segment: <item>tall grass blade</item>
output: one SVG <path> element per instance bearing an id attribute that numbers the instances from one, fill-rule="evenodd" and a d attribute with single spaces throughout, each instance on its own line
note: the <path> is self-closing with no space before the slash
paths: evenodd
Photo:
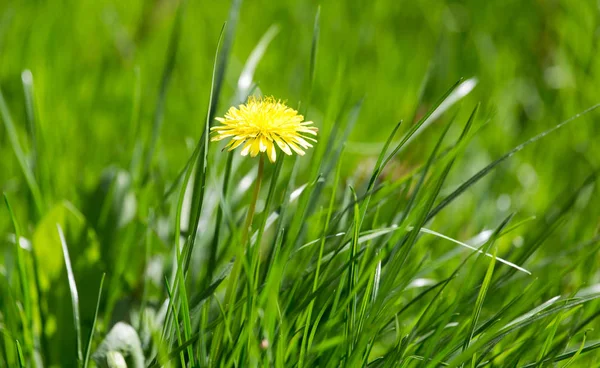
<path id="1" fill-rule="evenodd" d="M 491 281 L 496 261 L 496 249 L 494 252 L 494 256 L 491 260 L 485 275 L 478 294 L 472 316 L 471 315 L 470 331 L 467 335 L 464 342 L 463 349 L 467 349 L 475 335 L 476 328 L 478 323 L 481 312 Z M 490 247 L 493 246 L 495 239 L 490 242 Z"/>
<path id="2" fill-rule="evenodd" d="M 209 106 L 208 120 L 209 124 L 212 124 L 217 110 L 219 99 L 231 50 L 234 42 L 242 1 L 243 0 L 232 0 L 227 19 L 224 34 L 219 37 L 222 41 L 222 47 L 217 47 L 218 52 L 218 56 L 215 57 L 215 65 L 213 69 L 213 76 L 211 84 L 211 96 Z M 205 134 L 209 134 L 207 130 Z"/>
<path id="3" fill-rule="evenodd" d="M 19 365 L 20 368 L 24 368 L 26 367 L 25 360 L 21 346 L 19 342 L 19 340 L 15 340 L 16 347 L 17 353 L 17 358 Z"/>
<path id="4" fill-rule="evenodd" d="M 571 350 L 558 356 L 543 362 L 545 363 L 549 363 L 562 361 L 570 358 L 574 358 L 581 355 L 581 354 L 596 350 L 596 349 L 600 348 L 600 341 L 595 341 L 584 346 L 580 346 L 580 348 L 573 350 Z M 522 368 L 531 368 L 539 366 L 539 363 L 535 362 L 537 363 L 532 363 L 522 366 Z"/>
<path id="5" fill-rule="evenodd" d="M 22 238 L 20 228 L 15 215 L 9 202 L 7 195 L 3 193 L 5 204 L 8 210 L 10 219 L 12 223 L 15 234 L 15 251 L 18 275 L 19 291 L 22 301 L 22 307 L 24 310 L 24 316 L 21 312 L 21 318 L 23 325 L 23 340 L 28 358 L 32 358 L 34 349 L 33 346 L 34 322 L 32 308 L 30 285 L 29 277 L 26 266 L 26 261 L 23 257 L 21 243 Z"/>
<path id="6" fill-rule="evenodd" d="M 254 73 L 260 61 L 264 55 L 268 47 L 271 42 L 279 32 L 279 25 L 271 25 L 262 37 L 251 53 L 246 62 L 238 80 L 237 86 L 236 97 L 237 102 L 242 102 L 246 100 L 251 91 L 254 78 Z"/>
<path id="7" fill-rule="evenodd" d="M 304 111 L 303 115 L 306 116 L 310 105 L 312 96 L 314 80 L 316 72 L 316 65 L 317 59 L 318 45 L 320 30 L 320 18 L 321 8 L 319 4 L 315 17 L 314 22 L 310 56 L 309 73 L 309 78 L 307 91 L 305 100 L 304 105 Z"/>
<path id="8" fill-rule="evenodd" d="M 38 155 L 39 151 L 38 146 L 38 137 L 36 125 L 36 115 L 34 99 L 34 93 L 33 74 L 28 68 L 21 73 L 21 80 L 23 85 L 26 107 L 26 113 L 28 125 L 28 132 L 31 138 L 32 148 L 32 163 L 34 167 L 33 171 L 38 179 L 39 181 L 39 159 Z"/>
<path id="9" fill-rule="evenodd" d="M 33 172 L 27 163 L 27 159 L 19 141 L 18 135 L 10 112 L 5 100 L 1 88 L 0 91 L 0 114 L 4 123 L 10 143 L 29 189 L 32 195 L 38 216 L 41 216 L 44 210 L 44 204 L 42 195 L 38 183 L 37 183 Z"/>
<path id="10" fill-rule="evenodd" d="M 102 275 L 98 292 L 98 296 L 94 315 L 90 332 L 84 358 L 83 364 L 83 368 L 87 368 L 88 366 L 91 349 L 99 312 L 102 293 L 104 281 L 105 279 L 106 273 L 103 273 Z"/>
<path id="11" fill-rule="evenodd" d="M 426 228 L 422 228 L 418 230 L 424 233 L 433 235 L 452 242 L 459 245 L 491 258 L 495 258 L 497 261 L 524 273 L 531 275 L 532 273 L 526 269 L 504 259 L 497 257 L 490 253 L 489 253 L 465 243 L 452 238 L 445 235 Z"/>
<path id="12" fill-rule="evenodd" d="M 456 90 L 465 85 L 459 81 L 451 87 L 436 103 L 417 123 L 411 126 L 409 130 L 395 147 L 390 154 L 386 157 L 381 165 L 381 169 L 386 166 L 389 162 L 414 136 L 422 131 L 422 127 L 430 124 L 450 108 L 453 104 L 466 95 L 463 93 L 454 94 Z M 450 100 L 451 96 L 458 96 L 458 99 L 454 98 Z M 466 81 L 465 83 L 473 84 L 473 82 Z M 467 92 L 467 89 L 463 90 Z"/>
<path id="13" fill-rule="evenodd" d="M 57 229 L 61 243 L 68 280 L 73 313 L 73 319 L 76 336 L 78 366 L 82 366 L 84 360 L 83 358 L 81 336 L 81 329 L 79 309 L 79 298 L 76 284 L 71 264 L 67 243 L 62 229 L 60 225 L 56 224 Z"/>

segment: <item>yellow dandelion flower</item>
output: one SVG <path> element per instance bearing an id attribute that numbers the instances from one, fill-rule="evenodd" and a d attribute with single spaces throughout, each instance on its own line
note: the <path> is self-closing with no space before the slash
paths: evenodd
<path id="1" fill-rule="evenodd" d="M 226 138 L 232 138 L 226 147 L 230 151 L 242 145 L 241 155 L 246 157 L 249 153 L 253 158 L 264 151 L 271 162 L 276 162 L 276 145 L 287 155 L 291 155 L 293 151 L 300 155 L 305 155 L 305 150 L 313 146 L 308 141 L 317 142 L 306 134 L 316 136 L 318 128 L 311 126 L 313 122 L 309 121 L 303 122 L 304 117 L 296 111 L 273 97 L 259 98 L 250 97 L 247 103 L 229 109 L 223 118 L 215 118 L 222 124 L 210 129 L 215 134 L 210 141 L 219 141 Z"/>

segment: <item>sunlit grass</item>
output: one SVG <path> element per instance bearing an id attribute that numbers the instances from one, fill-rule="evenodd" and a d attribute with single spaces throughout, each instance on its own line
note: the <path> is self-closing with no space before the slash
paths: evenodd
<path id="1" fill-rule="evenodd" d="M 253 18 L 256 10 L 236 0 L 226 6 L 178 2 L 155 5 L 78 5 L 68 19 L 86 14 L 107 31 L 97 36 L 113 45 L 84 53 L 76 62 L 60 56 L 54 31 L 65 36 L 64 55 L 75 55 L 89 29 L 81 23 L 81 34 L 68 35 L 57 13 L 58 3 L 40 5 L 53 21 L 43 21 L 29 5 L 6 7 L 0 22 L 0 53 L 20 38 L 4 31 L 39 26 L 25 43 L 31 48 L 43 45 L 53 51 L 48 66 L 28 47 L 23 53 L 32 64 L 18 62 L 22 56 L 12 48 L 0 62 L 1 169 L 0 183 L 5 198 L 0 224 L 3 233 L 0 269 L 0 367 L 122 367 L 206 367 L 376 367 L 593 366 L 599 357 L 598 205 L 597 95 L 579 89 L 535 89 L 524 73 L 516 75 L 510 91 L 502 81 L 503 67 L 520 58 L 491 50 L 485 33 L 477 34 L 459 50 L 484 51 L 501 66 L 480 63 L 475 70 L 457 68 L 447 75 L 442 70 L 464 60 L 446 50 L 468 25 L 459 7 L 421 1 L 404 9 L 427 17 L 428 22 L 413 26 L 416 38 L 445 29 L 430 49 L 417 52 L 381 22 L 396 11 L 395 2 L 384 2 L 363 14 L 354 14 L 350 4 L 307 8 L 293 3 L 266 8 L 264 18 Z M 254 97 L 281 92 L 286 104 L 319 127 L 317 143 L 303 156 L 282 154 L 271 160 L 258 148 L 256 159 L 228 151 L 224 142 L 210 142 L 210 130 L 229 109 Z M 409 57 L 424 65 L 417 81 L 390 83 L 378 73 Z M 552 27 L 586 35 L 585 29 L 568 23 L 561 12 Z M 352 53 L 375 46 L 376 69 L 367 57 L 356 61 Z M 286 30 L 295 27 L 292 12 L 303 19 L 296 44 Z M 465 9 L 486 19 L 490 8 L 472 3 Z M 592 62 L 572 78 L 587 80 L 597 68 Z M 515 22 L 517 28 L 534 37 L 534 30 Z M 335 27 L 343 27 L 348 34 L 341 39 Z M 140 10 L 141 24 L 129 19 Z M 358 26 L 362 40 L 350 36 Z M 104 10 L 101 22 L 91 14 Z M 371 40 L 369 24 L 379 35 Z M 202 26 L 212 30 L 200 36 Z"/>

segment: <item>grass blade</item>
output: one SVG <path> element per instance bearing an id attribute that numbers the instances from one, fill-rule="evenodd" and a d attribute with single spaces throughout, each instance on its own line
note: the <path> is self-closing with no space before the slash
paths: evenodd
<path id="1" fill-rule="evenodd" d="M 26 267 L 25 259 L 23 259 L 21 243 L 21 236 L 20 227 L 7 197 L 4 193 L 4 198 L 5 204 L 8 210 L 15 234 L 15 251 L 18 274 L 19 290 L 22 300 L 24 312 L 21 316 L 23 327 L 23 340 L 28 357 L 32 357 L 34 348 L 32 347 L 33 343 L 34 323 L 32 311 L 31 295 L 29 287 L 30 285 L 29 276 Z"/>
<path id="2" fill-rule="evenodd" d="M 320 30 L 320 18 L 321 8 L 319 4 L 315 17 L 313 29 L 313 33 L 312 37 L 310 58 L 309 71 L 309 82 L 306 95 L 304 106 L 304 110 L 303 115 L 306 116 L 311 102 L 314 79 L 316 71 L 317 54 L 318 50 L 318 45 Z"/>
<path id="3" fill-rule="evenodd" d="M 204 182 L 206 179 L 206 175 L 208 140 L 208 130 L 210 118 L 212 113 L 209 108 L 205 124 L 205 128 L 193 154 L 188 161 L 182 172 L 184 176 L 180 191 L 177 207 L 175 226 L 178 231 L 175 236 L 175 249 L 177 257 L 177 264 L 173 280 L 173 285 L 171 289 L 176 297 L 169 299 L 169 303 L 173 303 L 178 299 L 180 278 L 179 275 L 180 269 L 184 279 L 192 256 L 201 211 L 204 197 Z M 195 167 L 191 165 L 195 160 L 197 165 L 201 163 L 202 167 L 196 167 L 196 184 L 193 189 L 192 199 L 192 203 L 189 215 L 188 229 L 190 233 L 187 238 L 182 251 L 179 248 L 180 235 L 179 234 L 181 217 L 185 195 L 188 188 L 188 184 Z M 223 25 L 215 54 L 214 66 L 212 78 L 211 93 L 209 99 L 209 106 L 213 106 L 213 94 L 215 90 L 215 79 L 219 49 L 223 36 L 225 25 Z M 171 308 L 168 308 L 161 336 L 164 339 L 171 324 Z M 163 198 L 166 198 L 170 192 L 168 191 Z M 200 170 L 204 175 L 198 174 Z M 175 182 L 179 182 L 179 176 Z"/>
<path id="4" fill-rule="evenodd" d="M 381 166 L 382 170 L 389 162 L 408 142 L 412 141 L 413 137 L 419 134 L 423 130 L 422 128 L 428 126 L 458 101 L 469 93 L 473 86 L 475 80 L 468 80 L 464 82 L 459 81 L 451 87 L 425 115 L 415 124 L 411 126 L 409 130 L 383 162 Z M 468 88 L 464 88 L 465 84 Z M 468 86 L 473 85 L 472 87 Z"/>
<path id="5" fill-rule="evenodd" d="M 21 368 L 25 368 L 26 367 L 22 349 L 20 344 L 19 341 L 20 340 L 15 340 L 16 347 L 17 351 L 17 359 L 19 363 L 19 367 Z"/>
<path id="6" fill-rule="evenodd" d="M 495 256 L 482 250 L 465 243 L 449 237 L 440 233 L 434 231 L 426 228 L 421 228 L 420 231 L 424 233 L 433 235 L 452 242 L 459 245 L 491 258 L 495 258 L 499 262 L 504 263 L 504 264 L 524 273 L 531 275 L 531 272 L 524 268 L 517 265 L 506 260 Z"/>
<path id="7" fill-rule="evenodd" d="M 37 171 L 33 170 L 35 176 L 39 178 L 39 161 L 38 152 L 39 154 L 36 123 L 36 115 L 35 110 L 34 95 L 33 74 L 28 68 L 21 73 L 21 78 L 25 97 L 26 107 L 26 113 L 28 125 L 28 132 L 31 137 L 32 147 L 32 165 L 38 169 Z"/>
<path id="8" fill-rule="evenodd" d="M 463 347 L 463 349 L 467 349 L 469 346 L 475 334 L 476 329 L 486 296 L 488 290 L 490 285 L 496 261 L 496 251 L 494 251 L 494 255 L 488 267 L 483 281 L 479 291 L 471 319 L 470 330 L 469 334 L 466 337 Z M 493 244 L 493 240 L 490 245 L 491 247 Z"/>
<path id="9" fill-rule="evenodd" d="M 582 342 L 579 349 L 576 352 L 565 364 L 565 365 L 562 366 L 562 368 L 567 368 L 573 364 L 577 359 L 580 355 L 585 347 L 586 337 L 586 335 L 584 334 Z"/>
<path id="10" fill-rule="evenodd" d="M 557 362 L 581 355 L 581 354 L 595 350 L 600 348 L 600 341 L 595 341 L 597 342 L 590 343 L 584 346 L 583 345 L 579 348 L 562 354 L 550 360 L 544 362 L 544 363 Z M 522 366 L 522 368 L 531 368 L 539 366 L 539 363 L 533 363 Z"/>
<path id="11" fill-rule="evenodd" d="M 44 204 L 42 195 L 33 173 L 27 162 L 24 152 L 19 141 L 18 135 L 11 115 L 5 100 L 1 88 L 0 91 L 0 114 L 7 132 L 8 137 L 26 182 L 32 195 L 37 212 L 40 217 L 44 209 Z"/>
<path id="12" fill-rule="evenodd" d="M 259 63 L 271 42 L 279 32 L 279 26 L 273 24 L 265 33 L 259 41 L 251 53 L 246 62 L 238 80 L 237 86 L 236 97 L 237 102 L 242 102 L 246 100 L 251 91 L 254 77 L 254 73 Z"/>
<path id="13" fill-rule="evenodd" d="M 97 321 L 99 312 L 102 293 L 104 281 L 106 274 L 107 273 L 103 273 L 101 278 L 96 306 L 89 337 L 88 342 L 85 353 L 83 364 L 83 368 L 87 368 L 89 361 L 93 339 L 94 334 Z"/>
<path id="14" fill-rule="evenodd" d="M 209 106 L 208 120 L 209 124 L 212 124 L 217 110 L 221 88 L 222 88 L 230 52 L 232 48 L 242 3 L 242 0 L 232 0 L 231 6 L 229 11 L 225 29 L 224 30 L 225 33 L 219 37 L 222 41 L 222 47 L 217 47 L 218 55 L 215 59 L 215 64 L 213 70 L 213 76 L 211 84 L 211 94 Z"/>
<path id="15" fill-rule="evenodd" d="M 429 220 L 436 216 L 439 212 L 470 187 L 484 177 L 500 164 L 518 152 L 535 142 L 560 129 L 570 123 L 592 112 L 600 107 L 600 104 L 596 104 L 580 113 L 573 116 L 553 127 L 537 135 L 512 149 L 499 158 L 494 161 L 478 172 L 462 184 L 454 191 L 446 197 L 432 210 L 427 219 Z"/>
<path id="16" fill-rule="evenodd" d="M 74 326 L 76 334 L 77 352 L 78 365 L 80 366 L 83 362 L 83 358 L 81 338 L 81 330 L 79 310 L 79 298 L 76 284 L 72 268 L 67 245 L 63 231 L 60 225 L 56 224 L 63 252 L 64 259 L 68 280 L 73 312 Z"/>

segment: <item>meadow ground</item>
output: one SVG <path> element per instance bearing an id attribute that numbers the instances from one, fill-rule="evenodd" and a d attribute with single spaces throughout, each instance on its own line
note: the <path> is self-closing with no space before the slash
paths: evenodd
<path id="1" fill-rule="evenodd" d="M 597 1 L 361 0 L 332 1 L 52 0 L 0 2 L 0 186 L 4 196 L 0 216 L 0 367 L 340 367 L 595 367 L 600 363 L 600 209 L 598 170 L 600 166 L 600 57 L 600 10 Z M 229 109 L 247 101 L 249 96 L 275 96 L 317 126 L 317 143 L 302 156 L 277 150 L 276 162 L 224 150 L 227 140 L 213 142 L 208 132 Z"/>

